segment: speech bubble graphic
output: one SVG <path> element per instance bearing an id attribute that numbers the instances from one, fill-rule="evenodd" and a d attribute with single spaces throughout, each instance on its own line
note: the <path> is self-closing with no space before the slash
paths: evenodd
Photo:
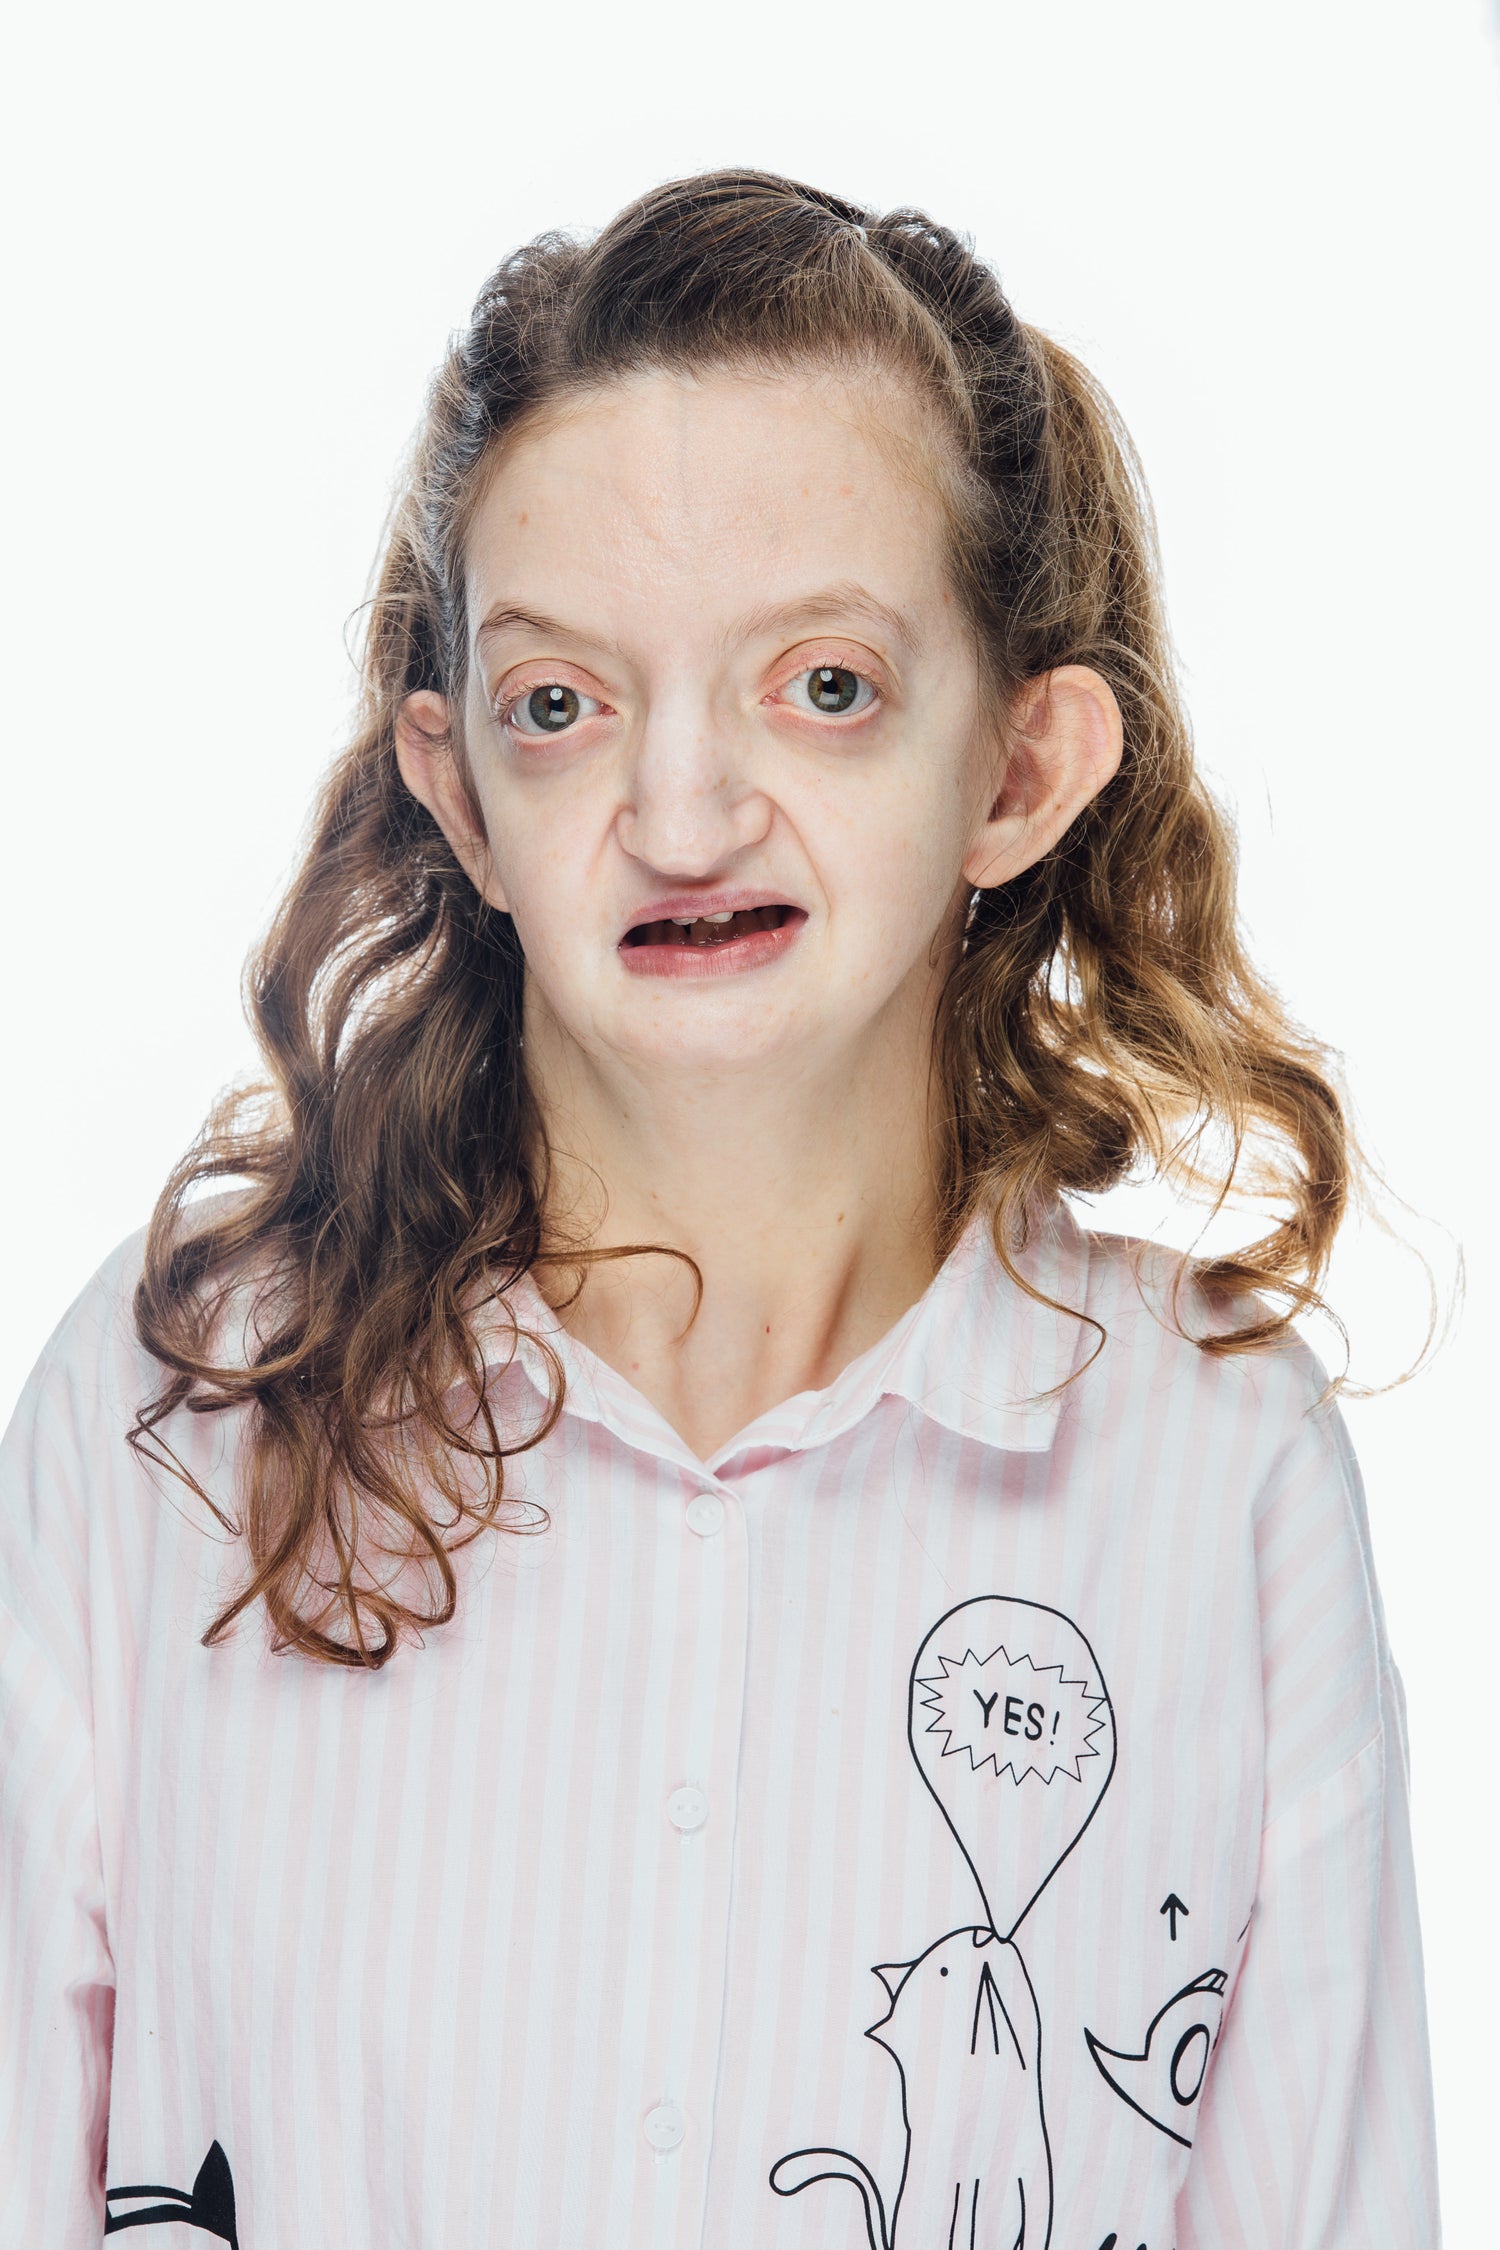
<path id="1" fill-rule="evenodd" d="M 1091 1820 L 1114 1771 L 1117 1745 L 1112 1704 L 1094 1652 L 1079 1628 L 1060 1611 L 1018 1597 L 985 1596 L 957 1605 L 924 1638 L 911 1670 L 908 1739 L 920 1773 L 971 1867 L 996 1934 L 1009 1939 Z"/>
<path id="2" fill-rule="evenodd" d="M 1031 1775 L 1048 1784 L 1057 1773 L 1082 1782 L 1082 1760 L 1101 1755 L 1094 1737 L 1107 1734 L 1107 1699 L 1085 1678 L 1065 1679 L 1063 1664 L 1037 1665 L 1027 1652 L 1013 1658 L 1003 1645 L 984 1658 L 967 1649 L 959 1664 L 939 1653 L 941 1677 L 916 1682 L 933 1714 L 928 1732 L 944 1734 L 943 1756 L 967 1754 L 974 1772 L 984 1767 L 1018 1785 Z"/>

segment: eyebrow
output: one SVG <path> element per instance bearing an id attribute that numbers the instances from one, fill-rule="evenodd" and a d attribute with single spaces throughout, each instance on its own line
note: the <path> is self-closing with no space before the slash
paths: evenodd
<path id="1" fill-rule="evenodd" d="M 741 615 L 720 638 L 723 648 L 741 640 L 792 628 L 800 624 L 829 623 L 852 617 L 877 626 L 886 636 L 915 651 L 920 645 L 920 634 L 910 615 L 889 605 L 855 582 L 847 581 L 776 604 L 759 604 Z M 558 620 L 503 600 L 489 610 L 475 633 L 476 650 L 489 638 L 508 629 L 531 630 L 544 638 L 589 644 L 589 636 Z"/>
<path id="2" fill-rule="evenodd" d="M 784 603 L 759 605 L 741 616 L 725 639 L 746 638 L 793 627 L 801 623 L 833 622 L 850 616 L 878 626 L 885 635 L 914 650 L 920 645 L 920 635 L 912 616 L 891 606 L 854 581 L 845 581 L 807 595 L 794 597 Z"/>
<path id="3" fill-rule="evenodd" d="M 529 611 L 503 601 L 491 608 L 475 632 L 475 647 L 479 647 L 488 637 L 510 628 L 532 629 L 545 638 L 559 638 L 578 640 L 586 638 L 560 621 L 539 613 Z"/>

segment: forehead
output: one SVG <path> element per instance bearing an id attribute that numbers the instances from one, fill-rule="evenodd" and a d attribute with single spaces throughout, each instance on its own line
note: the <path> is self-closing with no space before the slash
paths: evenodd
<path id="1" fill-rule="evenodd" d="M 470 616 L 478 621 L 498 597 L 619 632 L 644 629 L 654 615 L 708 619 L 843 582 L 858 582 L 894 608 L 949 608 L 946 516 L 939 494 L 932 415 L 907 381 L 891 373 L 842 377 L 818 371 L 683 373 L 651 369 L 575 396 L 527 424 L 503 447 L 471 520 L 466 555 Z"/>

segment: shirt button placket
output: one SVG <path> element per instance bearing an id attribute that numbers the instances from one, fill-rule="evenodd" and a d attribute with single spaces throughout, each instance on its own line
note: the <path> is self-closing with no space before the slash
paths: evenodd
<path id="1" fill-rule="evenodd" d="M 743 1523 L 734 1493 L 700 1487 L 681 1503 L 680 1630 L 692 1650 L 691 1681 L 675 1724 L 669 1753 L 678 1769 L 664 1795 L 661 1814 L 672 1833 L 664 1864 L 691 1970 L 674 1972 L 680 1998 L 672 2019 L 657 2103 L 642 2114 L 642 2132 L 658 2161 L 680 2167 L 673 2246 L 700 2242 L 705 2202 L 715 2075 L 721 2050 L 728 1951 L 734 1816 L 746 1664 L 747 1557 Z"/>
<path id="2" fill-rule="evenodd" d="M 720 1532 L 723 1527 L 725 1512 L 723 1501 L 715 1492 L 700 1492 L 690 1500 L 685 1511 L 686 1521 L 692 1531 L 705 1538 Z"/>
<path id="3" fill-rule="evenodd" d="M 695 1786 L 687 1786 L 674 1791 L 667 1801 L 667 1815 L 673 1826 L 683 1833 L 689 1833 L 703 1826 L 708 1817 L 708 1801 L 704 1792 Z"/>
<path id="4" fill-rule="evenodd" d="M 651 2146 L 659 2151 L 666 2151 L 676 2148 L 684 2138 L 686 2123 L 682 2109 L 674 2103 L 663 2103 L 648 2112 L 644 2124 L 645 2136 Z"/>

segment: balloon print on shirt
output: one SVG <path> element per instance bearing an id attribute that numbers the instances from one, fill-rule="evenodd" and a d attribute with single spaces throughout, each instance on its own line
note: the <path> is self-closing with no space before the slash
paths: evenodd
<path id="1" fill-rule="evenodd" d="M 851 2152 L 818 2146 L 793 2151 L 773 2164 L 769 2182 L 779 2195 L 792 2195 L 821 2180 L 848 2180 L 862 2196 L 870 2250 L 1044 2250 L 1051 2238 L 1053 2182 L 1041 2082 L 1041 2029 L 1037 2003 L 1014 1932 L 1084 1834 L 1109 1784 L 1117 1760 L 1114 1714 L 1100 1668 L 1086 1637 L 1063 1612 L 1015 1597 L 986 1595 L 955 1606 L 928 1632 L 911 1667 L 907 1738 L 918 1769 L 973 1876 L 986 1919 L 943 1935 L 912 1960 L 875 1966 L 890 2006 L 865 2034 L 892 2054 L 900 2073 L 907 2149 L 890 2206 L 870 2169 Z"/>
<path id="2" fill-rule="evenodd" d="M 137 2202 L 143 2198 L 168 2198 L 138 2209 L 107 2212 L 104 2234 L 174 2221 L 187 2224 L 221 2240 L 238 2250 L 234 2188 L 228 2159 L 218 2140 L 213 2140 L 190 2191 L 154 2185 L 133 2185 L 106 2189 L 106 2204 Z"/>

